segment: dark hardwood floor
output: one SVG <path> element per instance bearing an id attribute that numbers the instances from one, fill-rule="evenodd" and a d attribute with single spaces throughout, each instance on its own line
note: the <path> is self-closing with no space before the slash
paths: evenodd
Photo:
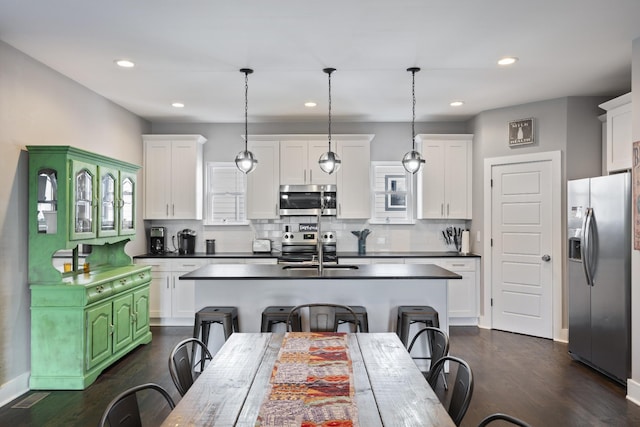
<path id="1" fill-rule="evenodd" d="M 476 385 L 471 404 L 461 426 L 476 426 L 483 417 L 494 412 L 505 412 L 522 418 L 535 426 L 640 426 L 640 408 L 625 399 L 625 388 L 568 357 L 566 344 L 504 332 L 484 330 L 473 327 L 451 327 L 451 354 L 468 360 L 473 370 Z M 167 361 L 170 351 L 177 342 L 191 334 L 191 328 L 154 327 L 152 344 L 140 347 L 104 372 L 97 381 L 84 391 L 52 391 L 43 399 L 28 409 L 17 409 L 12 406 L 38 391 L 33 391 L 0 408 L 0 426 L 96 426 L 104 408 L 117 393 L 131 386 L 147 382 L 155 382 L 166 388 L 178 403 L 180 398 L 169 376 Z M 141 401 L 145 417 L 149 418 L 148 426 L 158 426 L 169 411 L 156 396 L 144 395 Z"/>

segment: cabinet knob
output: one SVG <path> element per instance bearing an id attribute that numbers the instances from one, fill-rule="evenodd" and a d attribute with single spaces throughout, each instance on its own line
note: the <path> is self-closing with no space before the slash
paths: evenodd
<path id="1" fill-rule="evenodd" d="M 550 255 L 546 254 L 542 256 L 541 259 L 546 262 L 550 261 L 551 258 Z"/>

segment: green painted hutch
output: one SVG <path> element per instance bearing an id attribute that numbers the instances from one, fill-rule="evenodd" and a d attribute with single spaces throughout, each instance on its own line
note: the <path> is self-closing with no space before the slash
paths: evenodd
<path id="1" fill-rule="evenodd" d="M 83 389 L 93 382 L 103 370 L 136 347 L 151 342 L 149 323 L 149 301 L 150 267 L 134 265 L 124 249 L 127 242 L 135 236 L 137 177 L 138 166 L 69 146 L 28 146 L 29 157 L 29 282 L 31 293 L 31 389 Z M 56 267 L 53 262 L 61 259 L 67 262 Z M 84 254 L 86 247 L 91 247 L 90 253 Z"/>

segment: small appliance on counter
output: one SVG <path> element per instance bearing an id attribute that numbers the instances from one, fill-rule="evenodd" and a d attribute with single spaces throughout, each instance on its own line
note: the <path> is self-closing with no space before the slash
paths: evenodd
<path id="1" fill-rule="evenodd" d="M 271 244 L 271 240 L 267 239 L 254 239 L 253 242 L 252 247 L 253 253 L 271 253 L 272 249 Z"/>
<path id="2" fill-rule="evenodd" d="M 183 229 L 177 233 L 178 239 L 178 250 L 179 254 L 195 254 L 195 249 L 196 231 L 189 229 Z"/>
<path id="3" fill-rule="evenodd" d="M 149 252 L 152 254 L 164 254 L 166 250 L 166 227 L 150 227 L 150 241 Z"/>

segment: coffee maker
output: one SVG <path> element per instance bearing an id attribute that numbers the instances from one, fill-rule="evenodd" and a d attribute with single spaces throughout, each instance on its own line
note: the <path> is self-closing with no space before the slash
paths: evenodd
<path id="1" fill-rule="evenodd" d="M 195 249 L 196 231 L 189 229 L 184 229 L 177 233 L 179 245 L 178 252 L 179 250 L 179 254 L 195 254 Z"/>
<path id="2" fill-rule="evenodd" d="M 166 249 L 166 227 L 150 227 L 150 254 L 164 254 Z"/>

